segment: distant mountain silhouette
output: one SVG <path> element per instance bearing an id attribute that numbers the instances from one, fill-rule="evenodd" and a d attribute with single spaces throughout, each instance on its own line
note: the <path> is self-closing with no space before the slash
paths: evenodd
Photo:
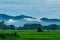
<path id="1" fill-rule="evenodd" d="M 27 23 L 39 23 L 37 22 L 32 20 L 35 20 L 36 18 L 28 16 L 23 15 L 15 16 L 11 16 L 4 14 L 0 14 L 0 21 L 4 21 L 5 24 L 9 25 L 13 24 L 11 25 L 20 26 L 21 26 Z"/>
<path id="2" fill-rule="evenodd" d="M 30 24 L 31 24 L 35 23 L 36 25 L 36 23 L 39 24 L 45 25 L 56 24 L 60 25 L 60 19 L 54 19 L 42 18 L 39 20 L 36 19 L 38 18 L 27 16 L 23 15 L 15 16 L 11 16 L 4 14 L 0 14 L 0 20 L 4 21 L 6 25 L 7 24 L 8 25 L 12 24 L 16 26 L 21 26 L 27 23 Z"/>
<path id="3" fill-rule="evenodd" d="M 39 20 L 50 22 L 60 22 L 60 19 L 53 19 L 43 18 Z"/>
<path id="4" fill-rule="evenodd" d="M 7 20 L 12 18 L 14 17 L 10 16 L 4 14 L 0 14 L 0 20 Z"/>
<path id="5" fill-rule="evenodd" d="M 40 22 L 42 25 L 46 25 L 55 24 L 60 25 L 60 19 L 52 19 L 44 18 L 39 19 L 42 21 Z"/>
<path id="6" fill-rule="evenodd" d="M 36 18 L 28 16 L 22 15 L 18 16 L 16 16 L 12 19 L 20 20 L 18 19 L 29 18 L 36 19 Z"/>
<path id="7" fill-rule="evenodd" d="M 17 16 L 11 16 L 4 14 L 0 14 L 0 20 L 10 20 L 8 19 L 19 20 L 25 18 L 31 18 L 35 19 L 35 18 L 28 16 L 23 15 Z"/>

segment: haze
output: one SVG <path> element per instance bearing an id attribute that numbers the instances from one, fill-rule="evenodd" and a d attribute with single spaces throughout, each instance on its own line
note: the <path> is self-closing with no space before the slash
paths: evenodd
<path id="1" fill-rule="evenodd" d="M 60 19 L 60 0 L 0 0 L 0 14 L 5 14 L 13 16 L 21 15 L 25 15 L 39 18 L 43 17 L 50 18 L 56 18 Z"/>

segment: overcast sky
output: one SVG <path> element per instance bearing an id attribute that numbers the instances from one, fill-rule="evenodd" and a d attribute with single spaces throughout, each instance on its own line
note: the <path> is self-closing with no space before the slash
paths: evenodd
<path id="1" fill-rule="evenodd" d="M 13 16 L 21 15 L 25 15 L 35 17 L 41 18 L 41 17 L 54 18 L 59 18 L 60 20 L 60 0 L 0 0 L 0 14 L 5 14 Z"/>

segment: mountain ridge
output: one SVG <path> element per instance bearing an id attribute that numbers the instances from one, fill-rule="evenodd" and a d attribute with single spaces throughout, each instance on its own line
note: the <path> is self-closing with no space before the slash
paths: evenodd
<path id="1" fill-rule="evenodd" d="M 25 25 L 23 24 L 29 23 L 27 24 L 31 23 L 32 24 L 33 23 L 45 25 L 56 24 L 60 25 L 60 19 L 54 19 L 42 18 L 40 19 L 33 17 L 23 15 L 17 16 L 11 16 L 4 14 L 0 14 L 0 20 L 4 21 L 5 23 L 5 24 L 9 25 L 12 24 L 18 26 Z"/>
<path id="2" fill-rule="evenodd" d="M 16 20 L 17 20 L 25 18 L 29 18 L 36 19 L 36 18 L 28 16 L 23 15 L 15 16 L 11 16 L 4 14 L 0 14 L 0 20 L 4 20 L 2 21 L 11 19 Z"/>
<path id="3" fill-rule="evenodd" d="M 50 22 L 48 21 L 53 22 L 59 21 L 60 23 L 60 19 L 52 19 L 44 18 L 39 19 L 43 21 L 47 21 Z"/>

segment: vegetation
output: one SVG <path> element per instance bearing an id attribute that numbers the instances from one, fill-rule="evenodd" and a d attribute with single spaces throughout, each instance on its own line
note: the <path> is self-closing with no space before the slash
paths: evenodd
<path id="1" fill-rule="evenodd" d="M 60 40 L 60 31 L 59 30 L 56 30 L 56 31 L 55 30 L 52 30 L 49 33 L 48 30 L 45 31 L 43 32 L 37 32 L 36 30 L 0 30 L 0 33 L 5 35 L 4 36 L 0 37 L 0 40 Z M 17 33 L 17 36 L 15 35 L 15 32 Z M 19 36 L 18 36 L 19 35 Z M 16 37 L 15 37 L 16 36 Z"/>
<path id="2" fill-rule="evenodd" d="M 22 28 L 21 26 L 16 28 L 14 25 L 8 25 L 4 24 L 4 21 L 0 22 L 0 40 L 60 40 L 60 33 L 59 28 L 60 30 L 60 25 L 52 24 L 53 25 L 43 26 L 40 24 L 24 24 L 24 26 Z M 43 32 L 42 33 L 42 31 L 43 31 Z"/>
<path id="3" fill-rule="evenodd" d="M 45 30 L 60 30 L 60 25 L 53 24 L 45 26 L 43 26 L 40 24 L 24 24 L 23 27 L 19 26 L 21 27 L 16 27 L 13 25 L 8 25 L 4 24 L 4 21 L 3 21 L 1 22 L 0 23 L 0 30 L 42 30 L 40 31 Z M 39 29 L 39 27 L 40 27 L 40 28 Z"/>
<path id="4" fill-rule="evenodd" d="M 26 30 L 35 30 L 39 27 L 41 26 L 42 28 L 42 25 L 40 24 L 24 24 L 23 28 Z"/>
<path id="5" fill-rule="evenodd" d="M 9 24 L 8 29 L 13 30 L 15 30 L 15 26 L 14 25 L 10 25 Z"/>
<path id="6" fill-rule="evenodd" d="M 40 25 L 42 28 L 42 25 L 40 24 L 24 24 L 23 27 L 19 26 L 21 27 L 16 27 L 13 25 L 7 25 L 3 23 L 5 22 L 0 22 L 0 29 L 3 30 L 37 30 L 37 29 Z"/>
<path id="7" fill-rule="evenodd" d="M 60 25 L 52 24 L 51 25 L 45 26 L 43 26 L 43 29 L 50 30 L 60 30 Z"/>
<path id="8" fill-rule="evenodd" d="M 7 29 L 7 25 L 4 24 L 4 21 L 0 22 L 0 29 L 6 30 Z"/>
<path id="9" fill-rule="evenodd" d="M 40 27 L 38 27 L 37 30 L 37 32 L 42 32 L 42 28 Z"/>

